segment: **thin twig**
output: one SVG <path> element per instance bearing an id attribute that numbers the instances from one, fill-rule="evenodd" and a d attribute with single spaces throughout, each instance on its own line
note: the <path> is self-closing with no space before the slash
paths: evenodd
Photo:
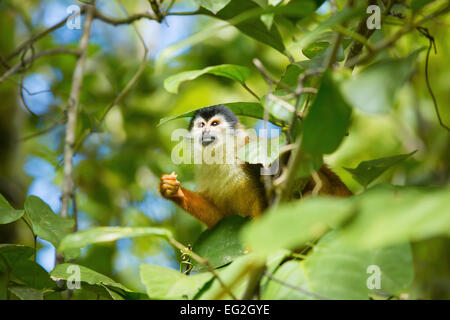
<path id="1" fill-rule="evenodd" d="M 168 238 L 169 242 L 184 253 L 185 253 L 200 264 L 201 264 L 207 267 L 208 269 L 218 281 L 224 290 L 235 300 L 237 300 L 236 296 L 232 293 L 230 289 L 223 281 L 220 277 L 216 270 L 214 268 L 210 263 L 208 259 L 201 257 L 187 247 L 182 244 L 176 240 L 172 238 Z"/>
<path id="2" fill-rule="evenodd" d="M 141 43 L 142 43 L 144 50 L 142 61 L 138 70 L 112 102 L 109 104 L 100 118 L 97 127 L 100 127 L 107 115 L 113 107 L 117 105 L 128 92 L 134 85 L 140 77 L 145 69 L 147 65 L 147 58 L 149 50 L 142 36 L 136 26 L 135 27 L 133 23 L 133 26 Z M 94 132 L 93 128 L 90 128 L 83 132 L 81 136 L 78 140 L 75 147 L 75 154 L 79 151 L 83 143 L 88 136 Z M 122 5 L 122 8 L 126 11 Z"/>
<path id="3" fill-rule="evenodd" d="M 73 18 L 79 15 L 84 14 L 85 10 L 85 7 L 83 6 L 80 11 L 68 16 L 56 24 L 42 31 L 31 37 L 23 43 L 9 55 L 6 57 L 6 61 L 10 60 L 11 59 L 18 54 L 32 43 L 38 40 L 46 35 L 51 32 L 63 26 L 68 20 Z"/>
<path id="4" fill-rule="evenodd" d="M 79 56 L 76 63 L 72 78 L 72 84 L 67 109 L 67 121 L 64 148 L 63 186 L 62 187 L 62 203 L 60 215 L 63 217 L 68 217 L 69 205 L 71 199 L 73 195 L 74 186 L 73 177 L 73 163 L 75 136 L 76 125 L 79 101 L 80 96 L 84 70 L 87 56 L 87 50 L 90 38 L 91 27 L 94 16 L 95 7 L 89 5 L 86 10 L 86 16 L 80 41 L 79 48 L 80 55 Z"/>
<path id="5" fill-rule="evenodd" d="M 422 27 L 418 27 L 419 32 L 423 35 L 428 38 L 429 42 L 429 46 L 427 52 L 425 63 L 425 78 L 427 87 L 431 97 L 432 97 L 433 102 L 436 114 L 440 125 L 448 131 L 450 131 L 449 127 L 443 123 L 439 110 L 437 100 L 432 90 L 431 84 L 430 84 L 428 71 L 429 67 L 429 61 L 430 53 L 433 47 L 436 54 L 437 52 L 434 38 L 430 35 L 427 29 Z"/>
<path id="6" fill-rule="evenodd" d="M 45 50 L 37 53 L 31 57 L 24 60 L 18 63 L 13 66 L 3 74 L 0 78 L 0 83 L 7 79 L 8 77 L 17 72 L 18 72 L 21 67 L 23 67 L 23 64 L 27 64 L 32 62 L 43 56 L 59 54 L 69 54 L 73 55 L 77 57 L 79 56 L 79 52 L 80 51 L 66 48 L 55 48 L 53 49 Z"/>

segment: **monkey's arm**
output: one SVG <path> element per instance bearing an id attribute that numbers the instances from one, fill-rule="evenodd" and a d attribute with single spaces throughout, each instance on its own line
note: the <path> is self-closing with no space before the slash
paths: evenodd
<path id="1" fill-rule="evenodd" d="M 213 203 L 201 195 L 181 187 L 180 182 L 176 179 L 176 175 L 172 174 L 170 175 L 163 175 L 161 178 L 159 190 L 162 196 L 167 199 L 172 201 L 196 218 L 205 223 L 210 228 L 224 217 Z"/>

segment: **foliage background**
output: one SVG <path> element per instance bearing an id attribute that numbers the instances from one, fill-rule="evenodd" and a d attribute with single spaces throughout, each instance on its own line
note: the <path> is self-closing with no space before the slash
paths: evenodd
<path id="1" fill-rule="evenodd" d="M 266 94 L 268 86 L 252 63 L 252 58 L 258 58 L 275 78 L 280 78 L 289 64 L 288 58 L 276 50 L 243 34 L 233 27 L 224 28 L 198 43 L 189 43 L 170 55 L 171 46 L 186 39 L 197 32 L 211 27 L 218 20 L 206 15 L 166 16 L 164 23 L 143 19 L 136 23 L 150 51 L 143 73 L 133 88 L 107 115 L 103 125 L 96 128 L 96 122 L 107 107 L 140 66 L 144 49 L 131 25 L 114 26 L 94 20 L 80 101 L 78 133 L 95 126 L 94 131 L 84 142 L 74 161 L 79 230 L 87 230 L 95 226 L 164 227 L 170 229 L 181 243 L 193 244 L 205 226 L 160 197 L 157 190 L 161 174 L 176 171 L 186 187 L 194 187 L 192 166 L 174 166 L 169 155 L 174 144 L 170 139 L 172 130 L 188 125 L 185 118 L 157 126 L 161 118 L 182 113 L 197 108 L 226 102 L 255 101 L 238 83 L 208 74 L 182 85 L 178 94 L 167 93 L 162 84 L 167 77 L 182 71 L 222 64 L 235 64 L 248 67 L 251 71 L 246 83 L 260 96 Z M 75 59 L 67 54 L 40 58 L 24 75 L 23 84 L 31 92 L 50 90 L 36 95 L 24 94 L 25 101 L 36 116 L 31 115 L 26 111 L 18 93 L 21 74 L 17 74 L 0 84 L 0 193 L 16 208 L 22 208 L 26 195 L 37 195 L 57 213 L 61 207 L 62 159 L 65 126 L 61 124 L 45 134 L 17 141 L 49 127 L 63 114 L 70 88 Z M 325 159 L 354 193 L 360 193 L 362 188 L 343 167 L 354 168 L 362 161 L 418 150 L 414 157 L 390 169 L 376 181 L 398 185 L 449 186 L 450 135 L 439 125 L 424 77 L 425 52 L 421 52 L 411 80 L 396 90 L 395 104 L 386 114 L 370 115 L 354 110 L 349 134 L 335 153 Z M 83 249 L 78 263 L 114 279 L 133 290 L 146 292 L 139 276 L 139 265 L 143 263 L 179 269 L 180 254 L 165 241 L 152 237 L 140 237 L 108 243 L 90 245 Z M 66 16 L 66 7 L 80 2 L 61 0 L 24 1 L 9 0 L 0 2 L 0 54 L 4 57 L 37 30 L 48 28 Z M 450 298 L 450 244 L 447 236 L 435 236 L 413 243 L 415 277 L 409 298 Z M 426 23 L 427 27 L 436 40 L 437 54 L 431 53 L 429 72 L 433 90 L 440 107 L 443 123 L 450 124 L 450 78 L 448 57 L 450 53 L 450 18 L 448 14 Z M 331 6 L 327 1 L 294 35 L 280 28 L 295 61 L 307 59 L 295 42 L 331 13 Z M 63 45 L 76 48 L 82 31 L 62 27 L 34 44 L 36 51 Z M 405 57 L 415 49 L 428 46 L 428 40 L 413 31 L 399 40 L 396 45 L 380 53 L 380 57 Z M 19 243 L 33 247 L 34 240 L 23 220 L 0 226 L 0 243 Z M 54 269 L 55 249 L 49 242 L 38 238 L 37 262 L 48 271 Z M 113 17 L 123 17 L 124 13 L 118 2 L 98 0 L 96 8 Z M 129 13 L 142 12 L 150 9 L 146 0 L 123 3 Z M 176 1 L 171 11 L 189 12 L 196 9 L 195 1 Z M 373 42 L 393 33 L 395 26 L 384 26 L 373 35 Z M 259 120 L 241 118 L 247 126 L 262 126 Z M 93 298 L 89 292 L 78 292 L 78 298 Z M 6 276 L 0 276 L 0 288 L 5 286 Z M 6 298 L 4 290 L 0 290 L 0 299 Z M 337 1 L 340 8 L 346 1 Z M 397 6 L 399 12 L 407 9 Z"/>

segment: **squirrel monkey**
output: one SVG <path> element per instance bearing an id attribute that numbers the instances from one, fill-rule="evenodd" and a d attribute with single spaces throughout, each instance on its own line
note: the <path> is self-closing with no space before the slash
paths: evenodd
<path id="1" fill-rule="evenodd" d="M 225 157 L 233 159 L 232 163 L 228 162 L 202 163 L 196 168 L 196 178 L 197 192 L 190 191 L 182 187 L 175 172 L 161 176 L 159 191 L 164 198 L 172 201 L 196 218 L 203 222 L 210 228 L 223 218 L 235 214 L 244 216 L 259 217 L 267 206 L 267 202 L 264 187 L 260 177 L 260 165 L 242 162 L 237 157 L 236 151 L 250 141 L 245 132 L 244 128 L 234 113 L 224 105 L 217 105 L 200 109 L 195 113 L 191 120 L 188 128 L 193 139 L 194 147 L 213 156 L 218 156 L 221 160 Z M 321 185 L 319 194 L 329 194 L 343 197 L 352 195 L 351 191 L 344 185 L 337 175 L 324 165 L 318 172 Z M 301 191 L 302 195 L 310 194 L 317 183 L 311 177 L 306 183 Z M 229 148 L 224 151 L 224 146 L 230 137 L 237 138 L 237 148 L 233 148 L 230 153 Z"/>

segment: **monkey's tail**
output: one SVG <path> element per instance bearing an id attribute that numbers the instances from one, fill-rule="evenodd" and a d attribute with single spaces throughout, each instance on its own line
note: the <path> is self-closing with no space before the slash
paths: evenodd
<path id="1" fill-rule="evenodd" d="M 342 197 L 348 197 L 354 195 L 348 188 L 341 180 L 328 166 L 324 164 L 318 171 L 318 179 L 321 181 L 318 181 L 312 177 L 309 179 L 302 193 L 304 195 L 308 194 L 313 192 L 317 185 L 317 190 L 319 194 L 325 194 L 337 196 Z"/>

